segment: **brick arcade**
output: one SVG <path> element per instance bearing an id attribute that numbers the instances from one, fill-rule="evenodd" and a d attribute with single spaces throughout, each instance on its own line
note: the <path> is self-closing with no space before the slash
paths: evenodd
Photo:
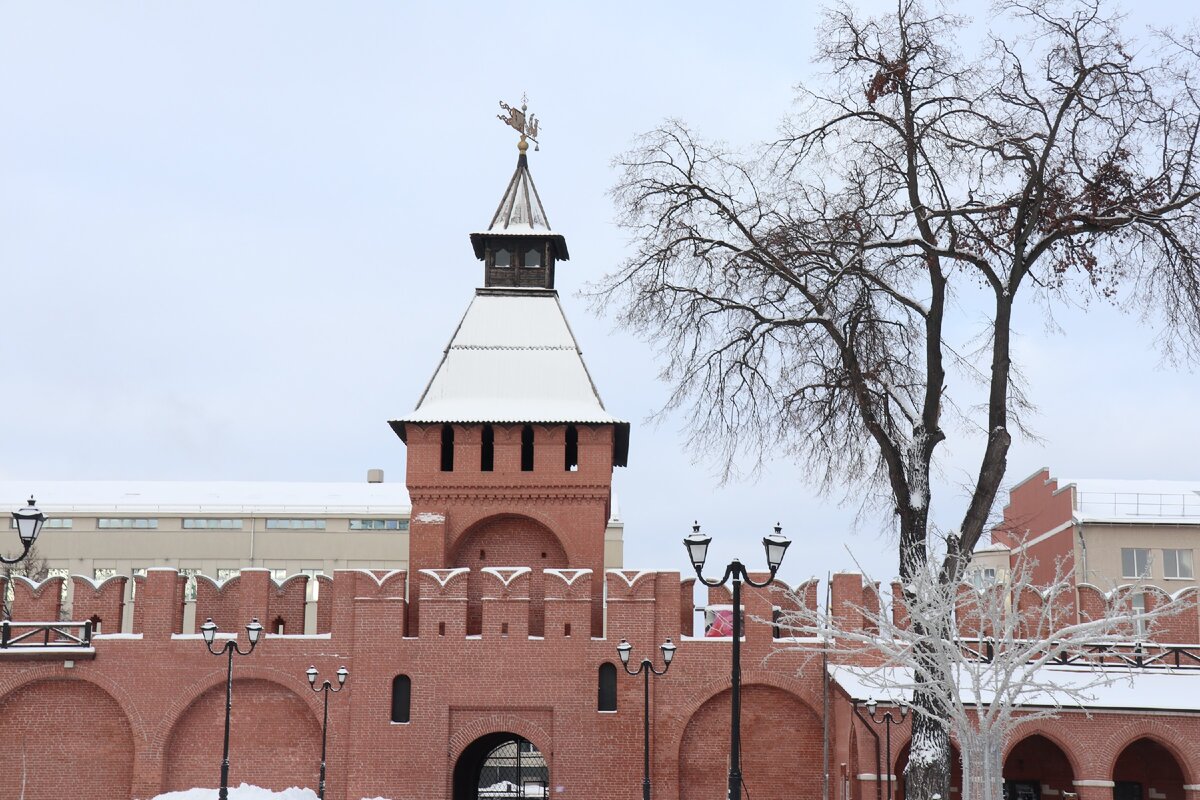
<path id="1" fill-rule="evenodd" d="M 269 631 L 251 656 L 235 658 L 230 779 L 279 790 L 296 785 L 316 787 L 322 706 L 303 675 L 311 663 L 328 679 L 344 664 L 352 677 L 329 705 L 329 799 L 477 800 L 480 777 L 486 758 L 507 742 L 544 770 L 528 791 L 563 800 L 638 795 L 642 778 L 642 682 L 621 673 L 615 644 L 626 637 L 639 661 L 671 636 L 679 647 L 669 674 L 652 682 L 652 775 L 655 798 L 711 800 L 725 796 L 729 729 L 729 639 L 693 635 L 693 580 L 678 573 L 603 569 L 613 469 L 626 463 L 630 426 L 606 412 L 586 372 L 554 292 L 554 266 L 568 257 L 565 241 L 547 223 L 523 153 L 491 227 L 471 237 L 486 277 L 415 412 L 391 424 L 408 448 L 407 482 L 413 506 L 409 571 L 338 571 L 331 577 L 294 576 L 278 585 L 266 570 L 248 569 L 222 584 L 198 577 L 195 618 L 211 617 L 227 633 L 258 617 Z M 11 646 L 0 649 L 0 719 L 6 766 L 0 773 L 0 799 L 140 798 L 217 782 L 221 747 L 226 660 L 209 655 L 198 633 L 183 632 L 186 578 L 170 568 L 135 577 L 132 633 L 99 633 L 80 646 L 49 647 L 17 641 L 23 623 L 60 619 L 61 579 L 12 579 Z M 907 757 L 906 724 L 893 730 L 893 764 L 878 747 L 875 728 L 857 719 L 845 689 L 824 677 L 818 659 L 783 651 L 770 624 L 749 624 L 743 646 L 743 774 L 752 800 L 821 799 L 827 741 L 830 800 L 883 800 L 888 772 L 901 777 Z M 1077 792 L 1084 800 L 1200 800 L 1200 717 L 1196 712 L 1114 708 L 1029 725 L 1006 750 L 1005 775 L 1020 800 Z M 114 577 L 100 584 L 74 576 L 71 618 L 118 631 L 129 577 Z M 832 577 L 831 608 L 848 626 L 865 598 L 862 576 L 845 572 Z M 789 601 L 782 585 L 743 592 L 746 619 L 766 618 Z M 319 580 L 315 632 L 301 635 L 308 580 Z M 1176 642 L 1200 642 L 1200 621 L 1194 612 L 1172 624 Z M 814 608 L 821 590 L 814 581 L 794 588 L 798 600 Z M 710 604 L 730 603 L 727 589 L 709 590 Z M 1076 606 L 1104 600 L 1079 594 Z"/>

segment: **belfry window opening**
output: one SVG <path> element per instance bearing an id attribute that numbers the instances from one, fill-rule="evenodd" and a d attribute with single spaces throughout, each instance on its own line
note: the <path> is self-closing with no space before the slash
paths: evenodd
<path id="1" fill-rule="evenodd" d="M 512 257 L 510 251 L 504 248 L 501 248 L 495 251 L 493 263 L 495 267 L 508 268 L 512 266 Z"/>
<path id="2" fill-rule="evenodd" d="M 526 425 L 522 427 L 521 442 L 521 470 L 526 472 L 533 471 L 534 467 L 534 431 L 532 426 Z"/>
<path id="3" fill-rule="evenodd" d="M 578 471 L 578 431 L 576 425 L 568 425 L 566 430 L 565 441 L 565 471 Z"/>
<path id="4" fill-rule="evenodd" d="M 488 472 L 493 471 L 494 467 L 494 428 L 490 425 L 484 425 L 482 430 L 481 441 L 481 471 Z"/>
<path id="5" fill-rule="evenodd" d="M 453 426 L 449 424 L 442 425 L 441 436 L 441 471 L 450 472 L 454 470 L 454 433 Z"/>
<path id="6" fill-rule="evenodd" d="M 537 249 L 532 248 L 527 250 L 524 254 L 523 266 L 527 268 L 536 268 L 542 266 L 542 259 L 541 252 Z"/>

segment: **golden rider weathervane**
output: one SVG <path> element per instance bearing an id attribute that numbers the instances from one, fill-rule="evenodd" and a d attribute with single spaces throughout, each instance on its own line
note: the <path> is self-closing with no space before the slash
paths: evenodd
<path id="1" fill-rule="evenodd" d="M 535 150 L 540 149 L 537 137 L 539 128 L 539 123 L 534 114 L 527 113 L 527 96 L 523 95 L 521 107 L 519 109 L 502 102 L 498 103 L 502 109 L 507 112 L 507 115 L 498 115 L 496 117 L 522 135 L 518 145 L 519 150 L 523 153 L 528 149 L 527 139 L 535 142 Z"/>

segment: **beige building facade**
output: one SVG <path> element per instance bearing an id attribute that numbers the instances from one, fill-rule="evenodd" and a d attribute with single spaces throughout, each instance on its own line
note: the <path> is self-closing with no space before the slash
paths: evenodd
<path id="1" fill-rule="evenodd" d="M 395 570 L 409 567 L 409 530 L 411 507 L 407 490 L 402 483 L 385 483 L 381 470 L 370 470 L 362 483 L 122 481 L 0 481 L 0 508 L 21 508 L 32 492 L 47 520 L 35 549 L 54 575 L 82 575 L 98 581 L 114 575 L 136 575 L 151 567 L 173 567 L 189 575 L 202 574 L 221 581 L 248 567 L 269 569 L 276 582 L 294 574 L 331 575 L 338 569 Z M 605 568 L 620 568 L 623 560 L 623 529 L 615 506 L 605 533 Z M 19 548 L 14 529 L 9 543 L 0 538 L 0 551 Z"/>
<path id="2" fill-rule="evenodd" d="M 1046 468 L 1013 486 L 1002 521 L 993 532 L 993 547 L 975 553 L 971 567 L 978 569 L 1001 568 L 1023 556 L 1035 561 L 1035 582 L 1045 585 L 1058 574 L 1078 584 L 1090 584 L 1106 590 L 1140 580 L 1172 593 L 1199 585 L 1196 559 L 1200 546 L 1200 482 L 1096 479 L 1056 479 Z"/>

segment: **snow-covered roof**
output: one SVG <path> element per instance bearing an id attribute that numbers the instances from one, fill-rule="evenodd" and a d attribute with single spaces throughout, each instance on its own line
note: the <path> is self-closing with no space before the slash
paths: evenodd
<path id="1" fill-rule="evenodd" d="M 612 424 L 618 427 L 617 438 L 627 440 L 629 424 L 608 413 L 592 381 L 555 291 L 478 289 L 415 410 L 391 425 L 403 439 L 405 423 L 577 423 Z M 623 447 L 619 445 L 617 463 L 624 465 Z"/>
<path id="2" fill-rule="evenodd" d="M 486 232 L 471 234 L 471 239 L 478 258 L 483 258 L 484 240 L 490 236 L 540 236 L 552 238 L 556 248 L 556 257 L 560 260 L 568 260 L 569 256 L 564 237 L 553 231 L 528 168 L 527 156 L 523 153 L 519 156 L 517 166 Z"/>
<path id="3" fill-rule="evenodd" d="M 1111 682 L 1094 686 L 1098 671 L 1087 667 L 1055 667 L 1038 668 L 1033 681 L 1041 687 L 1062 686 L 1064 692 L 1056 693 L 1048 688 L 1032 689 L 1021 699 L 1020 705 L 1037 708 L 1051 707 L 1080 708 L 1080 704 L 1067 694 L 1073 688 L 1091 698 L 1081 705 L 1089 709 L 1138 709 L 1200 712 L 1200 669 L 1113 669 L 1109 671 Z M 847 692 L 852 699 L 865 700 L 873 698 L 882 703 L 911 702 L 912 673 L 910 669 L 897 667 L 871 669 L 859 667 L 830 666 L 829 676 Z M 985 690 L 981 700 L 987 704 L 993 698 Z M 970 690 L 964 687 L 964 697 L 972 703 Z"/>
<path id="4" fill-rule="evenodd" d="M 518 160 L 518 165 L 487 230 L 488 233 L 514 233 L 519 234 L 550 233 L 552 230 L 527 166 L 527 156 L 521 156 Z"/>
<path id="5" fill-rule="evenodd" d="M 333 511 L 350 514 L 369 513 L 409 514 L 411 507 L 406 487 L 400 483 L 335 482 L 135 481 L 72 481 L 10 480 L 0 482 L 0 509 L 21 507 L 32 493 L 40 510 L 48 512 L 99 512 L 112 511 L 141 512 L 244 513 L 253 512 L 326 513 Z"/>
<path id="6" fill-rule="evenodd" d="M 1070 486 L 1074 487 L 1074 514 L 1082 522 L 1153 522 L 1159 524 L 1200 524 L 1200 481 L 1158 480 L 1084 479 L 1059 479 L 1059 492 Z"/>

